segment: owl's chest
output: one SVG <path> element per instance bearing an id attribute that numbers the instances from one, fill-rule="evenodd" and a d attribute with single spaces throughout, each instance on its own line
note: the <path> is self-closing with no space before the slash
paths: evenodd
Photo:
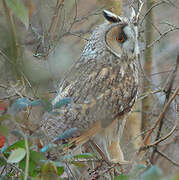
<path id="1" fill-rule="evenodd" d="M 82 103 L 91 99 L 95 99 L 99 97 L 104 95 L 105 97 L 112 98 L 118 98 L 118 96 L 124 96 L 124 98 L 132 97 L 131 96 L 131 94 L 134 94 L 133 90 L 134 88 L 135 90 L 138 85 L 138 75 L 136 65 L 135 63 L 114 63 L 98 64 L 94 62 L 95 63 L 88 64 L 88 66 L 85 66 L 81 67 L 74 73 L 69 81 L 68 85 L 64 88 L 63 92 L 68 96 L 73 97 L 74 102 Z"/>

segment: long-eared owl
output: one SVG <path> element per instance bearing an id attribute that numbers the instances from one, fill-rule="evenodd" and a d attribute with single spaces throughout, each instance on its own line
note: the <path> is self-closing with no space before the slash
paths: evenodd
<path id="1" fill-rule="evenodd" d="M 52 141 L 61 134 L 71 129 L 76 129 L 73 136 L 64 141 L 73 144 L 76 148 L 92 139 L 99 145 L 103 147 L 107 156 L 111 161 L 116 162 L 125 163 L 124 157 L 120 147 L 120 137 L 122 133 L 126 117 L 129 113 L 135 102 L 138 90 L 138 78 L 137 57 L 138 53 L 137 30 L 135 18 L 137 17 L 134 12 L 132 13 L 130 19 L 118 16 L 104 9 L 103 14 L 106 20 L 104 24 L 100 25 L 94 30 L 85 47 L 81 56 L 66 73 L 61 81 L 58 93 L 52 102 L 53 105 L 61 99 L 68 97 L 72 98 L 72 102 L 59 109 L 59 115 L 54 115 L 46 112 L 43 119 L 40 124 Z M 64 152 L 68 152 L 68 148 L 64 148 Z"/>

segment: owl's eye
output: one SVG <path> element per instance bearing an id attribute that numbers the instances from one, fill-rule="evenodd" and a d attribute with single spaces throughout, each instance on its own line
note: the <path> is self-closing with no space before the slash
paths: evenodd
<path id="1" fill-rule="evenodd" d="M 126 37 L 124 33 L 122 32 L 120 33 L 119 33 L 117 37 L 116 36 L 116 40 L 120 43 L 123 43 L 126 39 Z"/>

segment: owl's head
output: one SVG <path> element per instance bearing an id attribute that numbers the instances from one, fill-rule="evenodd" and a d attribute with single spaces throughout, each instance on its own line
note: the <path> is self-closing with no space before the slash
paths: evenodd
<path id="1" fill-rule="evenodd" d="M 132 9 L 131 15 L 129 19 L 125 17 L 121 17 L 106 10 L 103 11 L 103 14 L 106 20 L 107 20 L 108 26 L 105 33 L 105 43 L 107 48 L 114 54 L 119 57 L 123 54 L 134 55 L 135 53 L 135 55 L 139 53 L 138 46 L 138 39 L 136 17 L 135 11 Z"/>

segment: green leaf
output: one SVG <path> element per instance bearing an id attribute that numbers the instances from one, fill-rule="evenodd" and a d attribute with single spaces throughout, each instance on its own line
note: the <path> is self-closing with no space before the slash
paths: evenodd
<path id="1" fill-rule="evenodd" d="M 159 177 L 162 176 L 162 172 L 160 168 L 156 166 L 153 166 L 147 170 L 141 175 L 141 179 L 144 180 L 159 180 Z"/>
<path id="2" fill-rule="evenodd" d="M 38 106 L 42 104 L 41 100 L 39 99 L 37 100 L 32 101 L 28 104 L 30 105 L 33 106 Z"/>
<path id="3" fill-rule="evenodd" d="M 53 111 L 52 110 L 52 105 L 49 99 L 45 98 L 42 98 L 41 100 L 41 104 L 44 109 L 45 110 L 49 112 Z"/>
<path id="4" fill-rule="evenodd" d="M 35 163 L 39 165 L 42 160 L 46 160 L 45 156 L 39 152 L 34 151 L 30 150 L 30 159 L 32 159 Z"/>
<path id="5" fill-rule="evenodd" d="M 0 167 L 1 167 L 7 164 L 4 158 L 0 157 Z"/>
<path id="6" fill-rule="evenodd" d="M 57 168 L 57 172 L 58 176 L 61 176 L 64 172 L 64 167 L 62 166 L 60 167 L 55 167 Z"/>
<path id="7" fill-rule="evenodd" d="M 53 108 L 55 109 L 60 108 L 65 105 L 71 102 L 72 100 L 72 99 L 68 97 L 64 97 L 66 98 L 61 99 L 57 102 L 55 103 Z"/>
<path id="8" fill-rule="evenodd" d="M 20 140 L 16 142 L 8 147 L 6 150 L 7 151 L 18 148 L 24 148 L 25 150 L 25 141 L 24 140 Z M 29 144 L 30 146 L 30 141 Z"/>
<path id="9" fill-rule="evenodd" d="M 38 175 L 33 179 L 36 180 L 43 180 L 40 175 Z"/>
<path id="10" fill-rule="evenodd" d="M 44 180 L 55 179 L 53 180 L 58 179 L 58 174 L 57 169 L 53 162 L 52 161 L 48 161 L 42 168 L 42 174 L 41 175 L 43 180 Z"/>
<path id="11" fill-rule="evenodd" d="M 77 167 L 83 168 L 87 166 L 86 165 L 84 162 L 79 162 L 73 161 L 70 163 Z"/>
<path id="12" fill-rule="evenodd" d="M 11 118 L 12 117 L 8 114 L 3 114 L 5 115 L 0 116 L 0 121 L 7 120 Z"/>
<path id="13" fill-rule="evenodd" d="M 29 165 L 29 175 L 32 177 L 34 177 L 38 175 L 40 171 L 40 168 L 38 168 L 41 162 L 41 160 L 44 160 L 45 158 L 41 153 L 34 151 L 30 150 L 30 154 Z M 26 163 L 26 156 L 19 164 L 19 168 L 20 168 L 24 171 Z"/>
<path id="14" fill-rule="evenodd" d="M 87 153 L 83 153 L 81 154 L 80 154 L 73 156 L 73 158 L 78 159 L 90 159 L 96 157 L 96 154 Z"/>
<path id="15" fill-rule="evenodd" d="M 24 110 L 24 109 L 28 107 L 31 102 L 29 99 L 30 98 L 25 97 L 24 98 L 20 98 L 16 99 L 14 103 L 13 103 L 11 107 L 11 111 L 14 115 L 15 114 L 19 112 Z"/>
<path id="16" fill-rule="evenodd" d="M 5 125 L 0 125 L 0 132 L 3 136 L 7 136 L 8 134 L 8 127 Z"/>
<path id="17" fill-rule="evenodd" d="M 21 148 L 20 148 L 13 150 L 7 160 L 8 163 L 18 163 L 19 162 L 25 157 L 26 153 L 25 149 Z"/>
<path id="18" fill-rule="evenodd" d="M 9 154 L 6 150 L 7 150 L 8 146 L 6 146 L 6 145 L 1 148 L 1 154 L 2 152 L 5 156 Z"/>
<path id="19" fill-rule="evenodd" d="M 27 30 L 28 28 L 29 24 L 28 9 L 26 7 L 25 8 L 23 4 L 18 1 L 20 0 L 6 0 L 7 5 L 10 9 L 15 15 L 16 16 L 22 21 L 26 28 Z"/>
<path id="20" fill-rule="evenodd" d="M 33 173 L 36 168 L 36 165 L 30 158 L 29 163 L 29 175 L 34 177 L 35 176 L 38 174 L 33 174 Z M 24 171 L 25 170 L 26 162 L 26 156 L 19 164 L 19 168 L 23 170 Z"/>
<path id="21" fill-rule="evenodd" d="M 66 130 L 55 139 L 55 141 L 59 140 L 72 138 L 75 133 L 76 133 L 78 129 L 75 127 L 76 128 L 71 128 Z"/>
<path id="22" fill-rule="evenodd" d="M 128 176 L 126 175 L 120 174 L 113 179 L 115 180 L 128 180 Z"/>
<path id="23" fill-rule="evenodd" d="M 51 148 L 56 147 L 58 146 L 55 144 L 50 143 L 50 144 L 47 145 L 43 147 L 43 148 L 39 151 L 43 153 L 49 151 Z"/>

